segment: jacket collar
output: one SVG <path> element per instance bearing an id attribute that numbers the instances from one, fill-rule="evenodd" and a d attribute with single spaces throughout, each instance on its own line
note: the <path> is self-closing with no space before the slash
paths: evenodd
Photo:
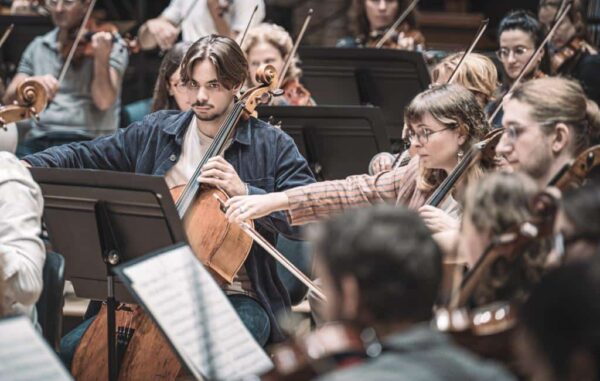
<path id="1" fill-rule="evenodd" d="M 170 135 L 174 135 L 176 140 L 181 145 L 187 129 L 191 122 L 194 115 L 193 110 L 189 110 L 186 112 L 180 113 L 176 115 L 172 123 L 167 122 L 163 128 L 162 128 L 164 132 Z M 251 118 L 246 121 L 242 120 L 239 121 L 235 132 L 234 141 L 247 146 L 251 145 L 251 124 L 256 122 L 255 118 Z"/>

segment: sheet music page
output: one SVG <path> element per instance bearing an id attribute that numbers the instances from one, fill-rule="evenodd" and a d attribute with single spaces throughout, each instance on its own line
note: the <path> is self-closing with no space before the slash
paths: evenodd
<path id="1" fill-rule="evenodd" d="M 63 381 L 74 380 L 64 367 L 57 356 L 52 350 L 41 335 L 33 326 L 30 320 L 26 317 L 17 317 L 0 320 L 0 381 L 30 381 L 34 380 L 57 381 Z"/>
<path id="2" fill-rule="evenodd" d="M 132 287 L 193 373 L 198 378 L 205 377 L 211 380 L 233 380 L 265 372 L 272 368 L 271 361 L 246 328 L 225 295 L 209 273 L 196 258 L 188 246 L 183 246 L 129 266 L 123 266 L 123 272 L 132 283 Z"/>

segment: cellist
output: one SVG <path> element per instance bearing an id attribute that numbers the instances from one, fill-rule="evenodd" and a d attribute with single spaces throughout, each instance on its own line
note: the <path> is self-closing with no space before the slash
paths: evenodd
<path id="1" fill-rule="evenodd" d="M 163 176 L 171 187 L 187 183 L 222 124 L 234 107 L 234 98 L 245 80 L 248 69 L 247 61 L 237 43 L 230 38 L 211 35 L 200 39 L 189 48 L 182 61 L 181 76 L 187 92 L 196 96 L 190 111 L 158 111 L 106 138 L 56 147 L 23 159 L 32 166 L 86 168 L 133 172 Z M 202 169 L 202 174 L 198 181 L 204 185 L 219 187 L 229 195 L 264 194 L 274 191 L 279 191 L 315 182 L 306 162 L 289 136 L 277 129 L 255 118 L 239 122 L 232 139 L 223 157 L 213 157 Z M 247 326 L 261 345 L 283 339 L 283 333 L 275 318 L 277 313 L 285 312 L 289 307 L 289 297 L 278 277 L 274 260 L 260 248 L 254 245 L 245 263 L 232 284 L 225 287 L 225 292 Z M 275 239 L 275 232 L 290 235 L 298 234 L 297 230 L 291 228 L 283 214 L 277 213 L 257 222 L 259 231 L 271 242 Z M 72 355 L 78 340 L 70 338 L 71 348 L 63 348 L 67 356 Z M 80 336 L 86 331 L 84 327 L 76 333 Z"/>

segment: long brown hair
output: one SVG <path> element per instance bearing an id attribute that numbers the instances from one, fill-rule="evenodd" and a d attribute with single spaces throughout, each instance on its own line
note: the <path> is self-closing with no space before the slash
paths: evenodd
<path id="1" fill-rule="evenodd" d="M 467 138 L 460 150 L 466 151 L 474 144 L 481 140 L 490 129 L 484 111 L 472 92 L 461 86 L 453 84 L 434 87 L 421 93 L 414 98 L 406 109 L 404 115 L 405 128 L 410 128 L 421 121 L 426 114 L 430 115 L 437 121 L 449 129 L 456 130 Z M 428 192 L 436 188 L 447 175 L 442 169 L 428 169 L 422 168 L 417 186 L 421 191 Z M 483 171 L 479 165 L 474 165 L 468 170 L 466 179 L 467 183 L 481 176 Z"/>
<path id="2" fill-rule="evenodd" d="M 196 63 L 208 60 L 214 65 L 219 83 L 229 90 L 242 85 L 248 76 L 248 63 L 242 51 L 237 42 L 230 38 L 211 34 L 198 40 L 190 46 L 183 59 L 181 65 L 181 78 L 184 83 L 189 82 L 192 78 L 193 69 Z"/>
<path id="3" fill-rule="evenodd" d="M 370 24 L 366 14 L 365 3 L 366 0 L 354 0 L 349 12 L 350 24 L 350 31 L 355 37 L 362 38 L 366 38 L 371 32 Z M 398 4 L 398 12 L 394 17 L 395 20 L 409 5 L 409 0 L 396 0 Z M 413 10 L 409 15 L 404 22 L 409 24 L 408 25 L 412 28 L 416 27 L 416 22 L 415 11 Z"/>
<path id="4" fill-rule="evenodd" d="M 157 80 L 154 89 L 151 110 L 153 112 L 161 110 L 178 110 L 179 108 L 173 96 L 169 95 L 170 78 L 180 66 L 182 60 L 191 43 L 181 42 L 173 46 L 171 50 L 166 54 L 161 63 Z"/>

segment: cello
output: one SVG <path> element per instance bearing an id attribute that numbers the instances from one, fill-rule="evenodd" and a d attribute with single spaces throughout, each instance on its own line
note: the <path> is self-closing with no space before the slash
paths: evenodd
<path id="1" fill-rule="evenodd" d="M 184 186 L 176 187 L 171 190 L 188 236 L 188 243 L 196 255 L 221 284 L 231 282 L 248 255 L 253 241 L 236 225 L 230 225 L 220 210 L 219 204 L 214 195 L 227 196 L 223 191 L 212 188 L 207 189 L 201 188 L 197 181 L 202 167 L 209 158 L 223 153 L 240 119 L 247 117 L 253 113 L 257 105 L 268 101 L 277 85 L 275 68 L 268 65 L 259 69 L 257 73 L 257 81 L 261 84 L 246 92 L 243 97 L 235 101 L 232 111 L 227 115 L 214 140 L 188 183 Z M 116 309 L 118 380 L 173 380 L 182 372 L 182 366 L 157 327 L 143 311 L 139 305 L 121 304 Z M 100 312 L 83 336 L 73 358 L 72 373 L 76 379 L 89 380 L 107 380 L 107 307 L 103 305 Z"/>

